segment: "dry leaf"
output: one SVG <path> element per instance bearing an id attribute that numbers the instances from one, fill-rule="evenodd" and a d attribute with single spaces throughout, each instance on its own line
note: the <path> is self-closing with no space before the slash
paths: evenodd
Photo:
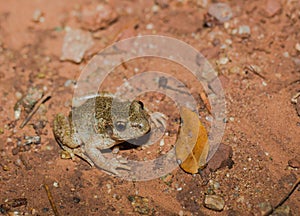
<path id="1" fill-rule="evenodd" d="M 205 128 L 200 121 L 196 113 L 193 112 L 189 109 L 183 106 L 180 110 L 180 114 L 182 123 L 176 143 L 176 155 L 177 159 L 181 161 L 180 167 L 185 171 L 192 174 L 197 173 L 199 168 L 201 169 L 205 166 L 209 148 L 207 133 Z"/>

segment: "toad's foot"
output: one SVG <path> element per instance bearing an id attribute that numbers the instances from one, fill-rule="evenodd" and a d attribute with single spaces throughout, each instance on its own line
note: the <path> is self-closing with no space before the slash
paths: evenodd
<path id="1" fill-rule="evenodd" d="M 119 175 L 119 171 L 116 170 L 118 169 L 131 170 L 131 167 L 126 165 L 124 161 L 124 159 L 121 161 L 115 158 L 111 158 L 113 159 L 110 159 L 109 164 L 110 170 L 107 170 L 110 172 L 114 174 Z M 127 164 L 127 161 L 126 162 Z"/>
<path id="2" fill-rule="evenodd" d="M 61 155 L 62 158 L 65 159 L 71 158 L 73 160 L 75 159 L 75 155 L 76 156 L 87 162 L 91 167 L 94 167 L 94 164 L 92 160 L 90 160 L 90 158 L 86 156 L 80 148 L 73 149 L 66 146 L 64 146 L 63 149 L 63 151 Z M 67 156 L 68 155 L 70 156 Z"/>
<path id="3" fill-rule="evenodd" d="M 97 148 L 86 148 L 86 153 L 88 156 L 98 168 L 102 169 L 113 174 L 118 175 L 119 173 L 118 169 L 131 170 L 131 167 L 126 165 L 127 161 L 123 159 L 124 160 L 119 160 L 115 158 L 109 159 L 104 157 L 100 150 Z"/>
<path id="4" fill-rule="evenodd" d="M 151 121 L 153 122 L 156 127 L 156 128 L 160 128 L 162 125 L 164 129 L 165 129 L 167 125 L 166 120 L 168 119 L 166 115 L 162 113 L 158 112 L 153 112 L 155 113 L 151 113 L 150 116 Z"/>
<path id="5" fill-rule="evenodd" d="M 292 97 L 291 102 L 296 104 L 297 102 L 298 97 L 300 96 L 300 92 L 297 93 Z"/>

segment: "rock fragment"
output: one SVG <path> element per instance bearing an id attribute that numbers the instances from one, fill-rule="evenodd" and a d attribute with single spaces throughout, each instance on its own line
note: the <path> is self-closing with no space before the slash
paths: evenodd
<path id="1" fill-rule="evenodd" d="M 288 165 L 293 168 L 300 168 L 300 157 L 296 157 L 294 158 L 293 158 L 288 161 Z"/>
<path id="2" fill-rule="evenodd" d="M 232 17 L 233 16 L 232 11 L 229 5 L 225 3 L 214 3 L 210 5 L 208 10 L 208 14 L 214 17 L 221 23 L 223 23 L 230 20 Z"/>
<path id="3" fill-rule="evenodd" d="M 86 51 L 92 47 L 94 43 L 91 33 L 89 32 L 77 29 L 72 30 L 72 29 L 68 31 L 67 30 L 66 36 L 65 34 L 63 45 L 61 58 L 60 58 L 62 61 L 67 60 L 72 61 L 76 63 L 80 63 L 82 60 Z"/>
<path id="4" fill-rule="evenodd" d="M 91 5 L 84 6 L 80 14 L 79 18 L 82 25 L 81 25 L 83 29 L 86 29 L 91 31 L 95 31 L 104 28 L 108 27 L 111 23 L 117 20 L 118 16 L 115 10 L 108 4 L 99 4 L 95 5 L 93 4 L 89 4 Z"/>
<path id="5" fill-rule="evenodd" d="M 264 11 L 266 12 L 266 16 L 268 17 L 272 17 L 279 13 L 280 13 L 281 9 L 281 4 L 279 0 L 267 0 L 265 6 Z"/>
<path id="6" fill-rule="evenodd" d="M 266 215 L 270 213 L 271 211 L 272 213 L 272 208 L 273 208 L 271 204 L 268 202 L 262 202 L 258 204 L 258 206 L 260 210 L 261 215 Z"/>
<path id="7" fill-rule="evenodd" d="M 224 199 L 220 196 L 216 195 L 206 195 L 205 198 L 204 202 L 204 206 L 209 209 L 216 211 L 222 211 L 224 209 L 225 203 Z"/>
<path id="8" fill-rule="evenodd" d="M 206 167 L 203 171 L 205 174 L 210 172 L 214 172 L 219 169 L 223 168 L 227 166 L 228 168 L 232 168 L 232 167 L 234 163 L 232 160 L 233 151 L 231 147 L 227 145 L 221 143 L 218 149 L 214 155 L 209 161 Z"/>
<path id="9" fill-rule="evenodd" d="M 282 206 L 281 206 L 276 209 L 275 210 L 272 214 L 272 216 L 290 216 L 291 214 L 291 210 L 289 206 L 285 205 L 284 205 Z"/>

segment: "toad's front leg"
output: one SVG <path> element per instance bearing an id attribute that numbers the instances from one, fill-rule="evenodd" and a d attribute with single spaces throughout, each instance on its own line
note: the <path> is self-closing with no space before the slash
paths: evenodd
<path id="1" fill-rule="evenodd" d="M 122 169 L 128 170 L 132 169 L 128 166 L 122 163 L 115 158 L 109 159 L 105 158 L 101 152 L 99 147 L 103 146 L 102 145 L 103 140 L 101 141 L 90 141 L 89 144 L 85 145 L 85 153 L 93 162 L 97 167 L 104 170 L 116 175 L 120 174 L 119 173 L 117 169 Z"/>

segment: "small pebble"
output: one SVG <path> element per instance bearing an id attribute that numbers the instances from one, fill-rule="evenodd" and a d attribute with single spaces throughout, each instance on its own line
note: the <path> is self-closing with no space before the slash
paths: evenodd
<path id="1" fill-rule="evenodd" d="M 300 52 L 300 43 L 296 43 L 295 48 L 296 50 Z"/>
<path id="2" fill-rule="evenodd" d="M 8 166 L 7 165 L 3 165 L 2 167 L 3 171 L 9 171 L 10 170 Z"/>
<path id="3" fill-rule="evenodd" d="M 265 8 L 264 8 L 266 13 L 264 14 L 268 17 L 271 17 L 275 15 L 281 11 L 281 6 L 282 8 L 280 1 L 281 0 L 267 0 L 265 4 Z"/>
<path id="4" fill-rule="evenodd" d="M 216 18 L 219 22 L 223 23 L 230 20 L 232 17 L 232 11 L 229 5 L 225 3 L 214 3 L 209 6 L 208 13 L 212 16 Z"/>
<path id="5" fill-rule="evenodd" d="M 59 186 L 58 182 L 54 182 L 53 185 L 53 186 L 57 188 L 58 186 L 59 188 Z"/>
<path id="6" fill-rule="evenodd" d="M 164 139 L 161 139 L 160 142 L 160 147 L 163 147 L 165 144 Z"/>
<path id="7" fill-rule="evenodd" d="M 293 168 L 300 168 L 300 157 L 296 157 L 292 159 L 291 158 L 288 162 L 288 165 Z"/>
<path id="8" fill-rule="evenodd" d="M 73 197 L 73 202 L 75 203 L 79 203 L 81 201 L 80 198 L 76 197 Z"/>
<path id="9" fill-rule="evenodd" d="M 229 61 L 230 60 L 226 57 L 221 57 L 218 61 L 218 62 L 220 65 L 224 65 L 228 63 Z"/>
<path id="10" fill-rule="evenodd" d="M 289 206 L 285 205 L 283 205 L 281 206 L 276 209 L 275 210 L 272 215 L 277 216 L 289 216 L 291 215 L 291 211 Z"/>
<path id="11" fill-rule="evenodd" d="M 47 213 L 49 210 L 50 209 L 46 207 L 45 206 L 42 210 L 43 213 Z"/>
<path id="12" fill-rule="evenodd" d="M 216 211 L 222 211 L 224 209 L 225 203 L 224 199 L 220 196 L 216 195 L 206 195 L 205 198 L 204 202 L 204 206 L 209 209 Z"/>
<path id="13" fill-rule="evenodd" d="M 238 33 L 239 35 L 248 36 L 251 34 L 251 31 L 249 26 L 247 25 L 241 25 L 240 27 L 239 25 Z"/>
<path id="14" fill-rule="evenodd" d="M 130 201 L 133 208 L 135 212 L 137 212 L 142 215 L 149 215 L 151 213 L 151 209 L 149 207 L 149 200 L 146 198 L 141 196 L 135 195 L 129 195 L 128 198 L 129 202 Z"/>
<path id="15" fill-rule="evenodd" d="M 111 187 L 112 189 L 111 184 L 106 184 L 107 189 L 111 189 Z"/>
<path id="16" fill-rule="evenodd" d="M 177 188 L 177 191 L 182 191 L 182 189 L 184 188 L 181 187 Z"/>
<path id="17" fill-rule="evenodd" d="M 72 86 L 71 85 L 73 82 L 73 80 L 68 79 L 64 84 L 65 88 L 66 87 Z"/>
<path id="18" fill-rule="evenodd" d="M 152 10 L 153 13 L 157 13 L 160 9 L 161 8 L 157 5 L 153 5 Z"/>
<path id="19" fill-rule="evenodd" d="M 34 11 L 32 19 L 34 22 L 44 22 L 45 20 L 44 16 L 43 18 L 43 13 L 39 10 L 38 9 Z"/>
<path id="20" fill-rule="evenodd" d="M 268 202 L 262 202 L 258 204 L 258 206 L 260 210 L 261 215 L 266 215 L 267 213 L 272 211 L 272 205 Z"/>
<path id="21" fill-rule="evenodd" d="M 228 39 L 226 39 L 225 42 L 229 45 L 233 44 L 232 43 L 232 40 Z"/>
<path id="22" fill-rule="evenodd" d="M 23 96 L 22 93 L 17 91 L 15 94 L 17 100 L 20 100 L 22 97 Z"/>
<path id="23" fill-rule="evenodd" d="M 289 52 L 287 52 L 287 51 L 283 53 L 283 56 L 286 58 L 290 57 Z"/>
<path id="24" fill-rule="evenodd" d="M 206 116 L 205 119 L 210 122 L 214 121 L 213 120 L 213 117 L 211 116 Z"/>
<path id="25" fill-rule="evenodd" d="M 80 63 L 82 60 L 86 51 L 92 47 L 94 43 L 92 36 L 90 32 L 77 29 L 78 30 L 73 29 L 75 30 L 71 30 L 67 31 L 66 35 L 65 35 L 62 49 L 62 53 L 60 58 L 62 61 L 67 60 L 68 60 L 72 61 L 76 63 Z"/>
<path id="26" fill-rule="evenodd" d="M 155 26 L 151 23 L 150 23 L 146 25 L 146 29 L 148 30 L 152 30 L 154 27 Z"/>

